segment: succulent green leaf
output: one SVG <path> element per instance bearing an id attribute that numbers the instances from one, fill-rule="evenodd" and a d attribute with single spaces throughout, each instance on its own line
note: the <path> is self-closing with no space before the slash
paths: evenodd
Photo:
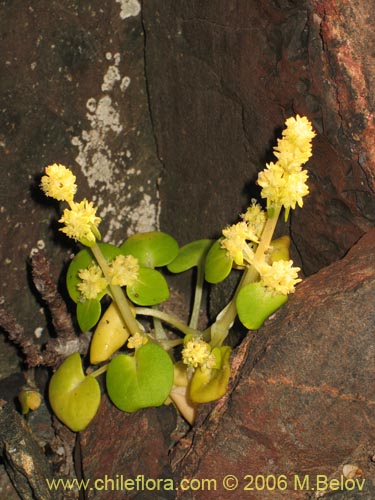
<path id="1" fill-rule="evenodd" d="M 241 289 L 237 297 L 236 304 L 238 315 L 240 320 L 245 327 L 251 330 L 259 329 L 267 318 L 286 302 L 288 298 L 287 296 L 279 293 L 273 293 L 269 291 L 259 282 L 255 282 L 247 285 Z"/>
<path id="2" fill-rule="evenodd" d="M 206 239 L 202 239 L 187 244 L 180 248 L 177 257 L 167 266 L 169 271 L 173 273 L 178 273 L 183 272 L 193 267 L 201 264 L 205 257 L 209 249 L 213 244 L 212 240 Z"/>
<path id="3" fill-rule="evenodd" d="M 216 400 L 223 396 L 226 392 L 230 374 L 230 365 L 229 360 L 231 352 L 231 348 L 228 346 L 213 348 L 212 353 L 216 358 L 216 367 L 210 369 L 206 368 L 198 367 L 195 371 L 192 378 L 190 386 L 190 397 L 193 402 L 198 403 L 204 403 Z"/>
<path id="4" fill-rule="evenodd" d="M 130 300 L 137 305 L 148 306 L 158 304 L 168 299 L 169 297 L 169 290 L 168 285 L 163 275 L 158 271 L 150 268 L 140 267 L 137 281 L 132 285 L 127 285 L 126 292 Z"/>
<path id="5" fill-rule="evenodd" d="M 81 281 L 77 273 L 82 269 L 86 269 L 96 261 L 92 253 L 89 249 L 82 249 L 73 259 L 68 268 L 66 279 L 67 290 L 72 300 L 77 303 L 80 301 L 81 296 L 77 286 Z M 116 246 L 106 243 L 99 243 L 98 245 L 104 256 L 109 262 L 118 255 L 122 254 L 121 250 Z M 105 291 L 98 299 L 100 300 L 105 293 Z"/>
<path id="6" fill-rule="evenodd" d="M 178 244 L 174 238 L 164 232 L 156 231 L 140 233 L 135 234 L 126 240 L 120 247 L 123 254 L 128 254 L 132 255 L 138 259 L 140 266 L 151 268 L 164 266 L 170 263 L 178 255 Z"/>
<path id="7" fill-rule="evenodd" d="M 173 385 L 174 373 L 173 363 L 169 355 L 157 344 L 148 343 L 135 350 L 134 356 L 120 354 L 111 360 L 107 372 L 106 383 L 109 396 L 112 401 L 120 410 L 128 412 L 133 412 L 141 408 L 159 406 L 163 404 L 167 398 Z"/>
<path id="8" fill-rule="evenodd" d="M 80 356 L 77 352 L 67 357 L 64 361 L 53 375 L 50 381 L 49 388 L 49 400 L 52 408 L 57 417 L 68 427 L 74 432 L 83 431 L 94 417 L 98 409 L 100 401 L 100 387 L 98 382 L 93 376 L 85 376 L 83 372 Z"/>
<path id="9" fill-rule="evenodd" d="M 83 333 L 93 328 L 99 320 L 101 313 L 101 304 L 99 299 L 89 299 L 82 302 L 77 302 L 76 312 L 77 320 L 80 328 Z"/>
<path id="10" fill-rule="evenodd" d="M 221 238 L 213 244 L 207 254 L 205 264 L 205 278 L 209 283 L 216 284 L 222 281 L 229 275 L 232 268 L 233 262 L 232 258 L 228 256 L 226 250 L 220 246 Z"/>

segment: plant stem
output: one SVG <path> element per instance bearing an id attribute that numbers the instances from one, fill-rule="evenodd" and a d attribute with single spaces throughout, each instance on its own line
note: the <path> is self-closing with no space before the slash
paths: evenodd
<path id="1" fill-rule="evenodd" d="M 204 338 L 211 337 L 211 343 L 212 347 L 220 346 L 225 339 L 237 315 L 236 302 L 237 297 L 241 289 L 245 286 L 255 281 L 258 276 L 257 266 L 263 262 L 265 254 L 270 245 L 272 238 L 280 213 L 282 206 L 274 208 L 272 215 L 268 217 L 258 246 L 256 250 L 253 262 L 254 264 L 246 268 L 235 292 L 234 296 L 231 301 L 218 317 L 214 324 L 204 332 Z"/>
<path id="2" fill-rule="evenodd" d="M 159 341 L 168 340 L 168 338 L 165 331 L 164 330 L 162 323 L 160 319 L 155 317 L 151 318 L 153 319 L 153 323 L 155 335 L 155 338 Z M 153 306 L 152 309 L 154 310 L 158 310 L 156 306 Z"/>
<path id="3" fill-rule="evenodd" d="M 107 363 L 96 370 L 90 373 L 88 373 L 88 376 L 96 377 L 95 378 L 99 376 L 107 371 L 109 365 Z"/>
<path id="4" fill-rule="evenodd" d="M 142 307 L 135 307 L 136 314 L 143 315 L 151 316 L 157 318 L 158 318 L 174 327 L 179 330 L 186 335 L 189 334 L 196 335 L 200 335 L 199 331 L 195 329 L 190 327 L 176 318 L 162 311 L 150 308 Z"/>
<path id="5" fill-rule="evenodd" d="M 198 325 L 200 309 L 202 297 L 203 288 L 204 280 L 204 268 L 203 263 L 200 262 L 197 267 L 197 277 L 192 312 L 189 324 L 189 327 L 197 329 Z"/>
<path id="6" fill-rule="evenodd" d="M 129 331 L 133 335 L 140 331 L 138 324 L 131 310 L 128 302 L 125 296 L 121 287 L 116 285 L 109 284 L 109 289 L 113 300 L 116 304 L 125 323 Z M 109 267 L 105 258 L 97 244 L 95 244 L 91 249 L 94 255 L 94 256 L 102 270 L 105 277 L 110 284 L 110 278 Z"/>

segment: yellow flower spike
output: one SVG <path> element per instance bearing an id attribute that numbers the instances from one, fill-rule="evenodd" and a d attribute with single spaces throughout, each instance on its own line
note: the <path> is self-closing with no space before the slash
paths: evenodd
<path id="1" fill-rule="evenodd" d="M 308 118 L 304 116 L 302 117 L 297 114 L 295 117 L 291 117 L 287 119 L 285 123 L 286 127 L 283 131 L 282 134 L 288 141 L 293 143 L 301 149 L 308 148 L 312 140 L 316 135 L 315 131 L 313 130 L 312 125 Z"/>
<path id="2" fill-rule="evenodd" d="M 111 279 L 111 285 L 125 286 L 132 285 L 137 281 L 139 272 L 139 266 L 138 259 L 130 255 L 119 255 L 110 263 L 108 272 Z"/>
<path id="3" fill-rule="evenodd" d="M 65 209 L 62 216 L 59 221 L 66 226 L 59 229 L 69 237 L 79 241 L 83 244 L 90 247 L 95 244 L 97 239 L 100 239 L 100 234 L 97 226 L 100 223 L 101 219 L 95 215 L 97 208 L 93 206 L 93 203 L 88 201 L 86 198 L 79 203 L 71 202 L 70 205 L 70 209 Z"/>
<path id="4" fill-rule="evenodd" d="M 100 320 L 95 330 L 90 347 L 90 362 L 93 364 L 97 364 L 107 360 L 119 349 L 125 344 L 130 335 L 128 330 L 125 325 L 121 315 L 116 304 L 112 302 L 109 306 Z M 134 307 L 132 311 L 135 317 Z"/>
<path id="5" fill-rule="evenodd" d="M 301 166 L 308 161 L 312 154 L 312 150 L 311 141 L 316 135 L 309 120 L 305 117 L 301 117 L 297 115 L 286 120 L 286 129 L 284 129 L 282 138 L 278 140 L 278 145 L 274 149 L 274 153 L 277 158 L 277 162 L 267 164 L 267 168 L 258 175 L 258 184 L 262 187 L 261 196 L 267 199 L 267 206 L 271 211 L 276 207 L 285 207 L 285 219 L 287 219 L 290 209 L 295 209 L 296 205 L 303 207 L 303 197 L 307 195 L 309 191 L 307 184 L 308 175 L 306 170 L 302 170 Z"/>
<path id="6" fill-rule="evenodd" d="M 41 179 L 41 188 L 47 196 L 54 198 L 57 200 L 62 201 L 71 202 L 73 199 L 77 189 L 76 182 L 75 184 L 76 178 L 70 170 L 63 165 L 59 164 L 52 164 L 45 168 L 45 174 Z"/>
<path id="7" fill-rule="evenodd" d="M 18 396 L 21 405 L 22 415 L 28 414 L 29 410 L 36 410 L 40 405 L 42 401 L 42 396 L 37 390 L 27 389 L 20 392 Z"/>
<path id="8" fill-rule="evenodd" d="M 84 300 L 97 298 L 103 291 L 107 288 L 108 284 L 107 280 L 103 276 L 101 268 L 94 264 L 85 269 L 83 269 L 78 272 L 78 276 L 83 281 L 77 285 L 77 287 L 81 294 Z"/>

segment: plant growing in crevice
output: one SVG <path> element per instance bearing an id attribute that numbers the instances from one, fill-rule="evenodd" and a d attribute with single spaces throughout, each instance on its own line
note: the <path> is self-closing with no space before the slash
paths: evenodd
<path id="1" fill-rule="evenodd" d="M 59 419 L 75 432 L 84 429 L 95 415 L 100 403 L 100 388 L 97 377 L 105 373 L 107 391 L 110 399 L 121 411 L 134 412 L 141 408 L 161 405 L 172 401 L 187 420 L 193 424 L 197 405 L 218 399 L 225 394 L 230 376 L 230 347 L 225 343 L 236 316 L 250 330 L 258 330 L 265 320 L 287 301 L 288 294 L 294 292 L 299 270 L 289 258 L 289 236 L 271 240 L 283 207 L 286 220 L 291 209 L 303 205 L 303 197 L 308 194 L 307 173 L 302 167 L 311 156 L 311 142 L 315 134 L 308 119 L 297 115 L 288 119 L 284 130 L 274 150 L 276 161 L 269 163 L 259 175 L 257 182 L 267 203 L 265 211 L 254 199 L 238 223 L 223 229 L 221 238 L 216 241 L 205 239 L 194 241 L 180 248 L 175 239 L 166 233 L 158 231 L 135 234 L 119 246 L 101 242 L 99 227 L 100 219 L 92 202 L 87 200 L 75 201 L 77 189 L 75 175 L 64 166 L 55 164 L 47 167 L 40 185 L 46 195 L 68 204 L 59 220 L 63 225 L 60 230 L 84 246 L 71 262 L 66 277 L 68 293 L 75 304 L 78 323 L 83 332 L 94 329 L 90 347 L 90 366 L 84 371 L 80 355 L 76 352 L 67 357 L 52 376 L 49 386 L 49 399 L 53 410 Z M 169 286 L 161 270 L 164 266 L 172 273 L 181 273 L 196 266 L 196 287 L 190 320 L 188 324 L 158 308 L 169 296 Z M 224 280 L 234 268 L 241 270 L 242 276 L 233 297 L 209 327 L 202 331 L 198 329 L 200 307 L 204 283 L 216 284 Z M 102 300 L 107 295 L 112 302 L 102 314 Z M 152 326 L 147 328 L 141 320 L 144 316 L 152 319 Z M 170 325 L 178 335 L 165 330 L 164 324 Z"/>

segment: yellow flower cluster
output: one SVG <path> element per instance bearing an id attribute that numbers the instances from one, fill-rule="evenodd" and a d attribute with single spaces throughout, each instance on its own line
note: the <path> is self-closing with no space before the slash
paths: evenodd
<path id="1" fill-rule="evenodd" d="M 240 266 L 244 264 L 244 259 L 251 263 L 254 255 L 252 243 L 258 243 L 266 221 L 266 214 L 255 200 L 252 200 L 252 204 L 250 205 L 245 213 L 241 215 L 243 221 L 223 229 L 222 233 L 224 237 L 220 243 L 222 248 L 226 249 L 228 255 L 233 259 L 236 264 Z"/>
<path id="2" fill-rule="evenodd" d="M 65 227 L 59 229 L 69 237 L 79 241 L 88 246 L 92 246 L 100 238 L 100 234 L 97 226 L 98 226 L 101 220 L 100 218 L 96 216 L 96 212 L 97 208 L 93 206 L 93 202 L 89 202 L 85 199 L 80 202 L 81 203 L 70 202 L 70 209 L 65 209 L 62 216 L 59 220 L 59 222 L 64 223 Z"/>
<path id="3" fill-rule="evenodd" d="M 211 348 L 209 344 L 205 342 L 202 338 L 198 337 L 191 339 L 187 341 L 182 351 L 182 362 L 192 368 L 196 368 L 199 366 L 208 368 L 212 368 L 216 365 L 216 360 L 215 356 L 211 352 Z"/>
<path id="4" fill-rule="evenodd" d="M 297 203 L 301 208 L 303 204 L 303 197 L 310 193 L 306 183 L 308 176 L 306 171 L 302 169 L 302 165 L 308 161 L 312 154 L 312 148 L 311 141 L 316 135 L 309 120 L 305 117 L 301 117 L 297 115 L 286 120 L 286 129 L 282 132 L 283 137 L 278 140 L 278 144 L 274 149 L 274 153 L 277 159 L 276 163 L 270 162 L 265 170 L 259 173 L 257 182 L 262 188 L 261 196 L 267 199 L 267 204 L 268 208 L 285 206 L 287 218 L 290 208 L 294 209 Z"/>
<path id="5" fill-rule="evenodd" d="M 41 187 L 45 194 L 50 197 L 55 198 L 56 200 L 69 202 L 73 200 L 77 187 L 75 182 L 76 178 L 71 171 L 61 164 L 53 164 L 46 167 L 45 174 L 41 179 Z"/>
<path id="6" fill-rule="evenodd" d="M 147 336 L 138 332 L 137 332 L 133 335 L 131 335 L 127 343 L 127 347 L 130 349 L 136 349 L 140 347 L 148 342 L 148 340 Z"/>
<path id="7" fill-rule="evenodd" d="M 130 255 L 120 255 L 113 259 L 109 267 L 109 274 L 111 278 L 111 284 L 121 286 L 130 286 L 136 282 L 138 278 L 139 270 L 139 266 L 138 259 Z"/>
<path id="8" fill-rule="evenodd" d="M 78 275 L 82 282 L 77 285 L 77 287 L 81 294 L 83 300 L 97 298 L 100 294 L 104 292 L 108 285 L 126 286 L 134 284 L 138 280 L 139 264 L 137 259 L 130 255 L 119 255 L 112 260 L 108 265 L 108 277 L 104 277 L 100 267 L 94 264 L 85 269 L 79 270 Z"/>
<path id="9" fill-rule="evenodd" d="M 242 219 L 246 222 L 249 228 L 255 235 L 258 241 L 259 240 L 264 228 L 266 221 L 267 217 L 265 211 L 261 208 L 260 204 L 257 203 L 255 199 L 251 199 L 251 205 L 247 209 L 245 213 L 241 215 Z"/>
<path id="10" fill-rule="evenodd" d="M 97 296 L 103 293 L 106 289 L 108 285 L 107 281 L 103 275 L 100 267 L 94 264 L 85 269 L 83 269 L 78 272 L 78 276 L 82 281 L 77 286 L 84 300 L 88 299 L 88 300 L 97 298 Z"/>
<path id="11" fill-rule="evenodd" d="M 295 291 L 295 285 L 303 280 L 298 278 L 298 273 L 301 269 L 297 267 L 292 267 L 294 261 L 288 260 L 290 261 L 280 260 L 275 262 L 270 265 L 264 263 L 259 266 L 259 270 L 261 277 L 261 283 L 272 292 L 280 293 L 286 295 Z"/>
<path id="12" fill-rule="evenodd" d="M 243 265 L 244 259 L 244 253 L 252 252 L 247 243 L 247 240 L 254 242 L 258 242 L 258 239 L 254 232 L 244 220 L 238 223 L 223 229 L 222 233 L 224 237 L 220 244 L 221 244 L 222 248 L 226 249 L 227 253 L 234 261 L 238 265 Z"/>
<path id="13" fill-rule="evenodd" d="M 101 220 L 96 214 L 96 209 L 91 201 L 90 203 L 86 198 L 79 203 L 73 201 L 77 189 L 76 182 L 76 178 L 70 170 L 63 165 L 59 164 L 55 164 L 45 167 L 45 174 L 41 179 L 41 187 L 45 194 L 60 201 L 64 201 L 68 203 L 70 208 L 64 210 L 63 215 L 59 221 L 66 225 L 59 230 L 65 233 L 69 237 L 79 241 L 87 246 L 91 246 L 95 244 L 96 240 L 100 240 L 101 238 L 98 226 Z"/>

